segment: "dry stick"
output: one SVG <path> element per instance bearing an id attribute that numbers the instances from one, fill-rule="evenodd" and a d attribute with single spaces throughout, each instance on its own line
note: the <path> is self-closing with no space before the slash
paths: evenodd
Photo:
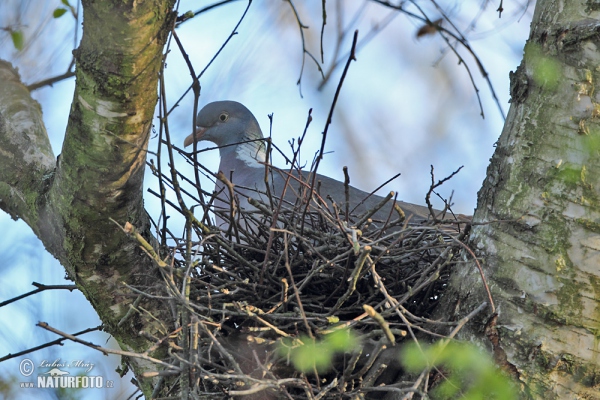
<path id="1" fill-rule="evenodd" d="M 354 350 L 350 359 L 346 365 L 347 365 L 343 373 L 340 384 L 341 382 L 342 386 L 347 381 L 351 380 L 352 373 L 356 368 L 357 364 L 365 349 L 364 346 L 360 346 Z"/>
<path id="2" fill-rule="evenodd" d="M 392 215 L 395 210 L 398 215 L 399 219 L 397 220 L 404 223 L 403 227 L 407 227 L 411 216 L 407 219 L 405 214 L 397 202 L 398 193 L 396 192 L 394 195 L 393 203 L 387 218 L 384 224 L 379 231 L 379 232 L 374 239 L 376 240 L 382 236 L 389 225 L 391 221 Z"/>
<path id="3" fill-rule="evenodd" d="M 405 323 L 409 329 L 415 328 L 424 332 L 432 334 L 426 330 L 418 326 L 412 324 L 407 320 L 403 314 L 406 310 L 401 304 L 405 302 L 411 295 L 405 295 L 404 298 L 399 301 L 392 297 L 387 294 L 387 291 L 383 285 L 383 281 L 374 269 L 375 262 L 372 262 L 372 272 L 377 285 L 380 289 L 386 298 L 388 303 L 394 306 L 385 311 L 385 314 L 395 311 L 401 318 Z M 418 291 L 424 286 L 430 283 L 427 279 L 421 286 L 416 289 Z M 452 323 L 447 323 L 447 325 L 458 325 L 454 322 Z M 441 257 L 438 257 L 434 262 L 434 263 L 438 262 Z M 443 265 L 437 270 L 440 270 L 445 265 Z M 448 248 L 442 253 L 444 254 Z M 410 316 L 414 317 L 411 313 Z M 434 336 L 438 336 L 435 333 Z"/>
<path id="4" fill-rule="evenodd" d="M 434 169 L 432 164 L 430 167 L 431 184 L 425 198 L 427 206 L 432 217 L 434 222 L 438 222 L 438 218 L 436 216 L 430 201 L 431 193 L 438 187 L 439 187 L 459 173 L 463 166 L 460 167 L 448 176 L 440 180 L 436 184 L 434 181 Z M 447 204 L 441 214 L 445 213 L 448 208 Z"/>
<path id="5" fill-rule="evenodd" d="M 314 62 L 317 68 L 321 74 L 323 79 L 325 79 L 322 69 L 318 61 L 307 49 L 305 43 L 305 39 L 303 29 L 309 28 L 301 22 L 299 15 L 292 1 L 291 0 L 287 0 L 288 4 L 289 3 L 298 24 L 300 33 L 303 53 L 302 60 L 300 75 L 297 84 L 299 87 L 299 92 L 301 97 L 303 97 L 301 89 L 301 81 L 304 69 L 306 57 L 307 54 Z"/>
<path id="6" fill-rule="evenodd" d="M 365 304 L 363 306 L 364 311 L 368 314 L 369 318 L 370 317 L 377 322 L 383 331 L 386 337 L 390 342 L 393 346 L 396 342 L 395 337 L 390 329 L 389 324 L 382 315 L 375 310 L 372 306 Z"/>
<path id="7" fill-rule="evenodd" d="M 245 375 L 237 362 L 230 352 L 225 349 L 205 324 L 204 322 L 200 322 L 200 325 L 203 329 L 209 336 L 211 340 L 211 343 L 215 345 L 219 351 L 221 355 L 227 359 L 231 365 L 229 366 L 234 369 L 236 373 L 241 375 Z"/>
<path id="8" fill-rule="evenodd" d="M 366 355 L 367 359 L 363 368 L 355 374 L 351 375 L 351 379 L 361 378 L 370 370 L 377 360 L 377 359 L 382 352 L 387 349 L 387 345 L 381 340 L 376 342 L 376 347 Z"/>
<path id="9" fill-rule="evenodd" d="M 161 271 L 166 269 L 169 265 L 165 261 L 161 259 L 158 253 L 157 254 L 151 244 L 147 242 L 145 238 L 141 235 L 135 226 L 128 222 L 126 222 L 125 226 L 121 226 L 118 222 L 113 219 L 109 217 L 109 220 L 119 227 L 123 232 L 129 236 L 133 236 L 134 239 L 140 244 L 140 248 L 154 261 Z M 171 276 L 170 282 L 174 284 Z"/>
<path id="10" fill-rule="evenodd" d="M 317 157 L 313 175 L 311 187 L 311 192 L 314 188 L 314 186 L 319 164 L 323 157 L 326 140 L 329 127 L 331 125 L 333 113 L 339 97 L 344 80 L 349 69 L 350 64 L 352 61 L 356 61 L 355 52 L 358 36 L 358 30 L 356 30 L 354 34 L 351 50 L 350 54 L 339 81 L 330 109 L 324 130 L 322 134 L 323 136 L 320 149 Z"/>
<path id="11" fill-rule="evenodd" d="M 372 29 L 366 34 L 356 46 L 356 50 L 359 51 L 371 41 L 397 17 L 398 13 L 391 13 L 380 22 L 374 25 Z M 339 52 L 338 43 L 336 43 L 336 47 L 334 53 L 334 59 L 336 59 L 327 72 L 324 79 L 318 87 L 319 92 L 325 85 L 329 80 L 334 72 L 345 57 L 337 58 Z M 347 25 L 349 27 L 356 25 L 361 16 L 361 14 L 367 6 L 369 2 L 363 2 L 362 8 L 358 9 L 352 21 Z M 337 42 L 341 43 L 346 36 L 347 30 L 342 30 L 342 34 L 337 33 L 340 38 Z M 336 1 L 336 5 L 342 3 Z M 342 11 L 338 11 L 339 15 Z"/>
<path id="12" fill-rule="evenodd" d="M 454 39 L 458 42 L 470 53 L 481 73 L 487 83 L 493 98 L 504 120 L 505 115 L 490 78 L 481 61 L 470 46 L 467 41 L 456 28 L 458 35 L 452 32 L 440 25 L 437 29 L 438 32 L 458 59 L 460 64 L 463 64 L 468 74 L 476 94 L 480 108 L 482 117 L 484 116 L 483 108 L 480 95 L 469 67 L 456 48 L 450 42 L 446 34 Z M 418 20 L 424 23 L 429 23 L 431 22 L 421 7 L 414 1 L 410 1 L 421 13 L 423 17 L 409 11 L 401 5 L 394 5 L 388 1 L 378 0 L 371 0 L 377 3 L 396 10 L 405 14 L 410 17 Z M 446 19 L 451 23 L 450 20 Z"/>
<path id="13" fill-rule="evenodd" d="M 252 0 L 248 0 L 248 4 L 245 10 L 240 19 L 226 40 L 213 57 L 201 72 L 197 76 L 198 79 L 204 74 L 210 65 L 215 61 L 218 56 L 233 37 L 233 36 L 237 34 L 237 30 L 241 23 L 244 19 L 252 3 Z M 185 91 L 182 95 L 173 105 L 164 116 L 168 117 L 171 113 L 179 104 L 187 94 L 192 88 L 192 85 Z"/>
<path id="14" fill-rule="evenodd" d="M 264 319 L 260 317 L 255 313 L 250 311 L 247 311 L 247 315 L 259 322 L 259 323 L 264 325 L 275 332 L 277 334 L 283 337 L 285 337 L 289 338 L 291 335 L 283 331 L 274 325 L 270 323 Z"/>
<path id="15" fill-rule="evenodd" d="M 264 383 L 264 380 L 259 378 L 254 378 L 248 375 L 242 374 L 244 375 L 240 375 L 229 373 L 215 373 L 202 369 L 203 374 L 209 375 L 214 378 L 226 380 L 230 382 L 233 380 L 244 380 L 257 383 Z M 281 380 L 282 384 L 286 384 L 295 383 L 299 387 L 304 387 L 304 383 L 302 380 L 295 378 L 287 378 Z"/>
<path id="16" fill-rule="evenodd" d="M 10 353 L 3 357 L 0 357 L 0 362 L 1 362 L 27 354 L 58 344 L 61 345 L 68 338 L 59 339 L 31 348 L 27 349 L 17 353 L 12 354 Z M 94 328 L 88 328 L 72 335 L 77 336 L 87 333 L 96 331 L 100 331 L 102 327 L 102 324 Z"/>
<path id="17" fill-rule="evenodd" d="M 314 400 L 319 400 L 325 397 L 325 395 L 335 387 L 337 386 L 338 382 L 337 378 L 336 376 L 327 386 L 323 387 L 319 393 L 314 397 Z"/>
<path id="18" fill-rule="evenodd" d="M 272 380 L 276 380 L 277 378 L 276 376 L 271 370 L 272 365 L 270 364 L 266 366 L 264 364 L 260 359 L 255 349 L 253 349 L 252 352 L 253 357 L 254 361 L 260 368 L 263 374 L 263 376 L 267 376 Z M 290 400 L 294 400 L 294 399 L 290 397 Z"/>
<path id="19" fill-rule="evenodd" d="M 311 339 L 315 338 L 312 332 L 312 330 L 309 324 L 305 313 L 297 286 L 296 286 L 289 262 L 288 251 L 288 237 L 287 233 L 284 233 L 284 242 L 285 262 L 285 266 L 287 270 L 290 279 L 290 283 L 294 290 L 295 296 L 297 300 L 300 313 L 305 324 L 306 329 L 308 334 Z"/>
<path id="20" fill-rule="evenodd" d="M 342 221 L 339 217 L 339 209 L 337 205 L 329 195 L 328 198 L 332 203 L 332 207 L 334 208 L 334 215 L 333 213 L 334 222 L 339 231 L 348 242 L 351 246 L 353 250 L 355 255 L 358 255 L 360 250 L 360 244 L 358 239 L 362 235 L 362 231 L 358 228 L 354 228 L 348 227 L 347 221 Z M 319 209 L 319 213 L 326 219 L 331 221 L 329 217 Z"/>
<path id="21" fill-rule="evenodd" d="M 162 141 L 164 131 L 163 126 L 163 113 L 164 107 L 159 107 L 159 120 L 161 121 L 159 127 L 159 137 L 156 154 L 159 185 L 161 208 L 161 213 L 163 225 L 162 224 L 161 245 L 166 244 L 166 238 L 167 222 L 168 220 L 166 212 L 166 206 L 165 202 L 166 198 L 165 184 L 162 178 L 163 174 L 162 169 Z M 166 93 L 164 83 L 164 61 L 161 66 L 160 77 L 161 102 L 165 103 L 164 97 Z"/>
<path id="22" fill-rule="evenodd" d="M 402 304 L 408 300 L 409 298 L 434 281 L 438 279 L 438 275 L 441 270 L 448 265 L 449 261 L 442 262 L 448 255 L 451 247 L 446 247 L 442 252 L 425 271 L 422 272 L 420 281 L 419 279 L 412 288 L 410 293 L 408 293 L 400 300 L 400 304 Z M 429 276 L 426 275 L 435 268 L 439 263 L 439 266 L 433 274 Z"/>
<path id="23" fill-rule="evenodd" d="M 158 107 L 162 116 L 161 121 L 161 130 L 164 128 L 165 137 L 170 168 L 171 175 L 171 179 L 177 200 L 181 208 L 182 214 L 186 217 L 186 221 L 189 220 L 190 215 L 194 215 L 186 206 L 181 193 L 178 178 L 178 174 L 175 168 L 175 164 L 173 152 L 173 147 L 171 143 L 168 122 L 168 114 L 166 108 L 167 108 L 166 101 L 166 91 L 164 81 L 164 74 L 161 73 L 160 85 L 161 97 L 161 103 L 162 107 Z M 189 248 L 186 255 L 186 261 L 189 265 L 190 259 Z M 164 64 L 162 69 L 160 70 L 164 72 Z"/>
<path id="24" fill-rule="evenodd" d="M 155 358 L 149 356 L 145 353 L 137 353 L 125 351 L 110 349 L 99 346 L 87 341 L 82 340 L 73 335 L 61 331 L 55 328 L 51 327 L 48 323 L 40 321 L 35 325 L 61 336 L 74 342 L 79 343 L 99 351 L 103 353 L 104 355 L 113 354 L 146 360 L 165 367 L 176 372 L 181 372 L 180 368 Z"/>
<path id="25" fill-rule="evenodd" d="M 219 171 L 216 176 L 218 180 L 222 182 L 226 187 L 228 191 L 229 197 L 229 203 L 230 207 L 229 211 L 230 215 L 230 222 L 229 227 L 227 233 L 228 237 L 231 237 L 232 231 L 236 225 L 235 219 L 238 213 L 239 208 L 235 199 L 234 185 L 230 179 L 227 179 L 222 171 Z M 237 235 L 237 229 L 236 232 Z"/>
<path id="26" fill-rule="evenodd" d="M 483 283 L 491 305 L 493 312 L 495 312 L 495 306 L 481 266 L 478 261 L 475 255 L 468 246 L 461 242 L 453 236 L 444 233 L 432 228 L 426 227 L 414 227 L 413 230 L 422 230 L 421 238 L 427 231 L 435 230 L 433 232 L 439 232 L 445 237 L 448 237 L 460 247 L 464 248 L 471 254 L 482 277 Z M 431 276 L 425 279 L 425 277 L 429 272 L 431 270 L 445 258 L 446 258 L 451 248 L 447 246 L 430 265 L 426 270 L 420 273 L 424 279 L 415 283 L 412 289 L 417 291 L 429 284 L 431 281 Z M 414 293 L 408 293 L 400 300 L 400 304 L 404 303 Z M 387 247 L 388 250 L 402 239 L 405 237 L 403 236 L 395 240 L 391 245 Z M 447 260 L 438 268 L 436 273 L 439 273 L 444 266 L 447 265 Z M 377 263 L 381 257 L 385 254 L 384 250 L 375 260 L 373 263 Z"/>
<path id="27" fill-rule="evenodd" d="M 321 63 L 324 63 L 324 49 L 323 45 L 324 31 L 326 23 L 327 17 L 326 4 L 326 0 L 322 0 L 322 21 L 320 39 L 320 43 Z"/>
<path id="28" fill-rule="evenodd" d="M 114 219 L 110 218 L 108 219 L 119 227 L 123 232 L 129 236 L 132 236 L 140 244 L 140 248 L 153 260 L 159 268 L 159 270 L 172 293 L 170 295 L 176 295 L 179 293 L 175 282 L 173 278 L 173 268 L 167 268 L 170 266 L 165 261 L 161 259 L 158 253 L 156 253 L 154 249 L 139 232 L 135 226 L 128 222 L 122 228 Z"/>
<path id="29" fill-rule="evenodd" d="M 334 314 L 338 309 L 352 294 L 356 289 L 356 285 L 361 274 L 362 269 L 372 249 L 370 246 L 364 246 L 355 264 L 355 267 L 353 271 L 350 279 L 350 283 L 347 290 L 341 298 L 339 298 L 335 305 L 326 315 L 330 316 Z"/>
<path id="30" fill-rule="evenodd" d="M 272 381 L 268 380 L 266 384 L 263 379 L 259 381 L 255 379 L 255 381 L 260 382 L 251 388 L 246 390 L 228 390 L 227 393 L 231 395 L 239 396 L 253 394 L 269 388 L 278 388 L 285 385 L 292 384 L 295 386 L 305 388 L 306 390 L 306 383 L 300 379 L 296 378 L 283 378 L 285 379 L 274 380 Z M 232 378 L 244 380 L 248 380 L 249 376 L 246 375 L 240 376 L 223 375 L 230 379 Z M 208 373 L 208 375 L 216 375 Z"/>
<path id="31" fill-rule="evenodd" d="M 308 113 L 307 121 L 302 135 L 300 139 L 298 149 L 294 153 L 291 162 L 290 172 L 288 173 L 278 202 L 278 206 L 274 211 L 266 249 L 266 253 L 259 279 L 259 285 L 262 285 L 265 273 L 268 263 L 271 249 L 273 242 L 273 230 L 277 225 L 278 216 L 283 205 L 286 192 L 289 185 L 290 178 L 292 177 L 293 170 L 299 154 L 301 144 L 307 132 L 309 126 L 312 121 L 312 107 Z M 270 195 L 270 191 L 268 183 L 268 171 L 269 165 L 265 164 L 265 182 L 267 185 L 267 193 L 272 204 L 272 199 Z M 310 197 L 308 197 L 308 202 L 310 202 Z"/>
<path id="32" fill-rule="evenodd" d="M 165 199 L 165 204 L 170 206 L 176 211 L 181 214 L 183 214 L 182 210 L 179 207 L 179 206 L 167 199 Z M 161 194 L 156 192 L 150 188 L 148 188 L 147 191 L 149 193 L 160 199 L 161 198 Z M 191 199 L 195 201 L 196 200 L 193 195 L 192 195 L 186 190 L 181 187 L 180 188 L 180 189 L 183 194 L 188 195 Z M 212 205 L 212 201 L 208 201 L 207 206 L 208 206 Z M 170 181 L 164 177 L 164 176 L 160 178 L 163 179 L 168 182 Z M 172 186 L 166 185 L 170 188 L 169 189 L 173 190 Z M 168 226 L 166 229 L 168 233 L 169 231 Z M 174 235 L 172 235 L 172 238 L 175 239 Z M 189 182 L 189 180 L 185 179 L 184 180 Z"/>
<path id="33" fill-rule="evenodd" d="M 150 353 L 155 351 L 167 341 L 167 345 L 171 345 L 169 341 L 172 337 L 180 332 L 182 328 L 180 327 L 172 331 L 165 334 L 162 338 L 158 338 L 149 334 L 145 333 L 147 334 L 142 333 L 143 336 L 155 342 L 151 347 L 146 350 L 146 353 Z"/>
<path id="34" fill-rule="evenodd" d="M 433 325 L 448 326 L 454 326 L 458 324 L 458 322 L 456 321 L 442 321 L 434 320 L 422 317 L 419 317 L 413 314 L 405 308 L 400 304 L 396 307 L 401 310 L 401 312 L 409 318 L 418 322 L 420 322 Z"/>
<path id="35" fill-rule="evenodd" d="M 266 161 L 264 168 L 264 177 L 263 177 L 266 189 L 267 196 L 269 200 L 269 204 L 273 210 L 273 199 L 269 182 L 269 174 L 270 170 L 267 164 L 272 164 L 272 135 L 273 113 L 268 114 L 269 122 L 269 137 L 265 140 L 267 141 L 266 156 Z"/>
<path id="36" fill-rule="evenodd" d="M 126 313 L 120 320 L 117 325 L 117 327 L 121 327 L 131 316 L 138 311 L 137 308 L 143 297 L 143 295 L 139 295 L 133 303 L 129 305 L 129 309 Z"/>
<path id="37" fill-rule="evenodd" d="M 344 11 L 342 6 L 342 2 L 336 1 L 335 4 L 336 27 L 337 33 L 334 47 L 331 56 L 332 60 L 338 60 L 333 63 L 325 75 L 325 79 L 321 83 L 318 88 L 319 92 L 324 85 L 328 82 L 334 69 L 338 66 L 340 61 L 339 56 L 342 44 L 346 36 L 349 31 L 344 29 L 343 22 Z M 364 2 L 355 14 L 351 24 L 347 26 L 352 26 L 356 22 L 357 18 L 361 12 L 368 5 Z M 324 29 L 325 18 L 326 14 L 326 0 L 322 0 L 323 18 L 323 24 L 322 29 Z M 324 58 L 322 40 L 324 32 L 322 30 L 321 35 L 321 49 L 322 59 Z"/>
<path id="38" fill-rule="evenodd" d="M 345 213 L 345 220 L 347 224 L 349 221 L 349 187 L 350 179 L 347 166 L 343 166 L 344 178 L 344 183 L 345 201 L 345 205 L 344 209 Z M 360 227 L 360 224 L 357 224 L 358 227 Z"/>
<path id="39" fill-rule="evenodd" d="M 200 164 L 196 169 L 199 173 L 201 169 L 204 171 L 203 175 L 208 178 L 211 179 L 213 184 L 216 182 L 214 178 L 215 174 L 207 169 L 207 168 Z M 195 187 L 196 183 L 178 171 L 178 175 L 182 182 L 186 182 Z M 185 194 L 190 197 L 194 201 L 200 204 L 201 200 L 199 198 L 195 198 L 190 192 L 180 187 L 181 192 Z M 216 193 L 213 191 L 209 192 L 200 188 L 201 194 L 210 198 Z M 163 179 L 170 183 L 170 179 L 165 175 L 163 175 Z M 206 205 L 206 210 L 209 210 L 211 205 L 210 201 Z"/>
<path id="40" fill-rule="evenodd" d="M 363 199 L 356 205 L 355 204 L 354 208 L 349 212 L 352 213 L 369 198 L 389 183 L 397 178 L 401 175 L 401 173 L 397 173 L 397 174 L 387 180 L 372 191 Z"/>
<path id="41" fill-rule="evenodd" d="M 193 12 L 193 17 L 188 16 L 189 11 L 182 15 L 179 15 L 176 20 L 176 27 L 178 27 L 184 23 L 199 15 L 203 13 L 231 2 L 240 1 L 238 0 L 224 0 L 219 2 L 218 2 L 202 8 L 198 10 Z"/>
<path id="42" fill-rule="evenodd" d="M 468 44 L 466 37 L 462 34 L 454 23 L 451 18 L 448 17 L 442 7 L 439 6 L 436 1 L 432 1 L 437 10 L 442 14 L 442 16 L 452 27 L 460 36 L 460 42 L 473 56 L 474 53 Z M 475 61 L 482 75 L 487 81 L 491 91 L 491 93 L 502 116 L 504 120 L 506 117 L 500 103 L 498 98 L 494 90 L 490 80 L 488 74 L 479 58 L 474 56 Z M 442 35 L 441 35 L 445 40 L 448 45 L 449 41 Z M 499 10 L 501 15 L 502 6 L 497 10 Z M 452 47 L 453 52 L 457 53 Z M 420 9 L 421 13 L 423 11 Z M 459 62 L 461 60 L 459 57 Z"/>
<path id="43" fill-rule="evenodd" d="M 46 285 L 35 282 L 32 282 L 32 285 L 37 287 L 38 289 L 32 291 L 12 298 L 0 303 L 0 307 L 2 307 L 29 296 L 46 290 L 66 289 L 72 292 L 74 289 L 78 289 L 76 285 Z"/>
<path id="44" fill-rule="evenodd" d="M 175 25 L 171 25 L 171 35 L 168 40 L 161 65 L 160 74 L 160 97 L 162 107 L 159 107 L 160 129 L 157 153 L 157 160 L 159 177 L 163 175 L 161 158 L 163 141 L 162 138 L 164 129 L 166 140 L 164 141 L 168 150 L 171 168 L 171 174 L 173 177 L 173 188 L 178 197 L 178 201 L 181 205 L 183 202 L 176 176 L 173 172 L 174 168 L 174 158 L 172 152 L 171 144 L 168 126 L 168 114 L 166 108 L 166 92 L 164 80 L 164 69 L 166 64 L 166 60 L 170 51 L 172 37 L 175 38 L 178 45 L 184 56 L 188 62 L 188 66 L 191 67 L 189 59 L 183 50 L 181 43 L 175 32 Z M 166 236 L 168 216 L 166 214 L 166 206 L 165 204 L 166 194 L 164 190 L 164 184 L 163 180 L 159 178 L 159 186 L 161 194 L 161 213 L 163 221 L 163 226 L 161 239 L 161 244 L 166 246 Z M 189 250 L 187 257 L 189 265 Z M 196 103 L 194 110 L 198 107 Z M 181 208 L 185 211 L 185 206 Z"/>
<path id="45" fill-rule="evenodd" d="M 475 263 L 479 271 L 487 294 L 489 299 L 493 314 L 496 313 L 495 303 L 494 302 L 482 267 L 477 259 L 477 257 L 471 249 L 465 244 L 461 242 L 454 238 L 451 239 L 456 242 L 472 256 Z"/>
<path id="46" fill-rule="evenodd" d="M 200 95 L 201 86 L 192 64 L 186 51 L 185 50 L 174 29 L 172 31 L 172 35 L 176 42 L 188 68 L 193 81 L 192 86 L 194 97 L 192 119 L 192 134 L 195 134 L 196 126 L 196 116 L 198 112 L 198 103 Z M 199 170 L 196 166 L 198 165 L 196 156 L 197 142 L 195 139 L 193 142 L 193 153 L 194 171 L 196 183 L 196 187 L 198 191 L 198 196 L 200 200 L 200 204 L 203 206 L 205 214 L 206 214 L 208 210 L 205 206 L 204 198 L 201 190 Z"/>
<path id="47" fill-rule="evenodd" d="M 310 204 L 310 200 L 313 196 L 315 185 L 318 168 L 320 161 L 323 157 L 325 144 L 329 127 L 332 121 L 332 117 L 340 92 L 351 62 L 356 59 L 355 55 L 355 51 L 358 35 L 358 30 L 355 30 L 350 54 L 339 81 L 330 109 L 323 133 L 322 132 L 323 137 L 321 142 L 321 146 L 318 154 L 312 174 L 313 174 L 310 187 L 309 196 L 303 215 L 307 213 L 308 208 Z M 300 232 L 303 232 L 304 224 L 304 219 L 303 219 Z"/>
<path id="48" fill-rule="evenodd" d="M 377 264 L 387 251 L 396 246 L 405 239 L 407 238 L 409 234 L 417 230 L 417 227 L 408 230 L 405 228 L 400 231 L 391 234 L 372 243 L 372 245 L 392 237 L 397 234 L 399 234 L 399 236 L 386 247 L 384 251 L 382 251 L 380 255 L 372 262 Z M 420 241 L 420 238 L 417 238 L 416 241 Z M 431 229 L 430 227 L 425 229 Z"/>
<path id="49" fill-rule="evenodd" d="M 190 356 L 190 343 L 191 339 L 190 332 L 190 325 L 191 321 L 189 304 L 190 302 L 190 285 L 191 281 L 190 272 L 192 266 L 191 259 L 192 235 L 192 228 L 190 219 L 186 219 L 185 229 L 187 241 L 186 242 L 186 260 L 187 270 L 181 282 L 182 287 L 180 292 L 181 296 L 182 304 L 180 302 L 178 309 L 178 315 L 181 320 L 182 333 L 178 337 L 178 341 L 182 348 L 182 354 L 185 356 Z M 179 376 L 181 381 L 182 397 L 184 399 L 189 398 L 191 388 L 190 373 L 190 367 L 189 363 L 182 363 L 182 372 Z M 192 358 L 186 360 L 191 362 Z"/>
<path id="50" fill-rule="evenodd" d="M 348 250 L 344 253 L 340 254 L 333 259 L 329 260 L 318 252 L 312 245 L 311 243 L 302 236 L 288 230 L 282 229 L 272 229 L 275 231 L 282 232 L 286 234 L 295 236 L 304 242 L 310 250 L 315 252 L 324 263 L 317 267 L 312 268 L 310 272 L 302 280 L 298 289 L 299 292 L 302 292 L 303 288 L 307 285 L 314 276 L 316 274 L 329 265 L 337 262 L 339 260 L 344 259 L 354 250 Z"/>
<path id="51" fill-rule="evenodd" d="M 371 270 L 372 275 L 375 282 L 375 285 L 384 296 L 386 300 L 390 305 L 394 307 L 400 303 L 396 299 L 389 295 L 381 278 L 377 272 L 375 268 L 375 264 L 369 259 Z M 412 329 L 412 325 L 406 318 L 403 314 L 396 309 L 397 313 L 403 322 L 407 327 L 407 329 L 418 348 L 421 349 L 418 341 Z"/>
<path id="52" fill-rule="evenodd" d="M 220 237 L 215 235 L 214 237 L 220 246 L 227 250 L 228 254 L 232 256 L 243 265 L 252 269 L 255 267 L 229 245 L 227 241 Z M 204 228 L 208 229 L 199 221 L 192 215 L 192 221 L 196 226 L 203 227 L 203 233 L 211 233 L 208 231 L 204 232 Z"/>
<path id="53" fill-rule="evenodd" d="M 387 365 L 383 363 L 379 363 L 376 368 L 371 368 L 368 372 L 364 377 L 362 383 L 361 381 L 361 386 L 365 386 L 370 387 L 374 385 L 377 378 L 387 369 L 388 365 Z"/>
<path id="54" fill-rule="evenodd" d="M 70 71 L 71 65 L 68 71 L 63 74 L 37 82 L 27 86 L 26 87 L 30 92 L 41 88 L 48 85 L 51 86 L 56 83 L 69 78 L 75 76 L 75 71 Z"/>
<path id="55" fill-rule="evenodd" d="M 356 224 L 357 228 L 363 225 L 366 221 L 378 211 L 385 206 L 386 203 L 390 201 L 395 194 L 394 192 L 390 192 L 386 197 L 381 200 L 378 204 L 367 212 Z"/>

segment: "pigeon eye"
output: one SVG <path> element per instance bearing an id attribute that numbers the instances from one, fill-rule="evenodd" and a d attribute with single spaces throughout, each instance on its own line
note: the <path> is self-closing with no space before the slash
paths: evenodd
<path id="1" fill-rule="evenodd" d="M 224 113 L 219 116 L 219 120 L 223 122 L 227 121 L 228 117 L 228 114 Z"/>

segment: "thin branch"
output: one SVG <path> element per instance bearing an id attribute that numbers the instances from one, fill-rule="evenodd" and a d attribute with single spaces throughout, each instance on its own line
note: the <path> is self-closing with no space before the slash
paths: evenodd
<path id="1" fill-rule="evenodd" d="M 17 353 L 12 354 L 8 354 L 4 357 L 0 357 L 0 362 L 1 362 L 28 354 L 33 353 L 44 348 L 50 347 L 56 345 L 62 345 L 67 338 L 62 338 L 31 348 L 25 350 Z M 73 336 L 79 336 L 87 333 L 101 330 L 102 326 L 101 325 L 94 328 L 88 328 L 73 334 Z"/>
<path id="2" fill-rule="evenodd" d="M 149 356 L 146 354 L 111 349 L 96 345 L 90 342 L 82 340 L 75 336 L 59 330 L 50 326 L 48 323 L 40 321 L 35 325 L 54 333 L 64 338 L 99 351 L 105 355 L 112 354 L 142 359 L 160 365 L 176 372 L 180 371 L 179 367 L 170 364 Z"/>
<path id="3" fill-rule="evenodd" d="M 38 289 L 32 291 L 13 298 L 7 300 L 0 303 L 0 307 L 7 305 L 27 297 L 41 292 L 47 290 L 51 290 L 64 289 L 68 290 L 72 292 L 73 290 L 77 289 L 77 285 L 46 285 L 35 282 L 32 282 L 32 285 L 37 287 Z"/>
<path id="4" fill-rule="evenodd" d="M 75 72 L 68 70 L 68 71 L 60 75 L 54 77 L 48 78 L 43 80 L 26 86 L 29 91 L 33 91 L 41 88 L 47 86 L 53 86 L 54 84 L 72 77 L 75 76 Z"/>

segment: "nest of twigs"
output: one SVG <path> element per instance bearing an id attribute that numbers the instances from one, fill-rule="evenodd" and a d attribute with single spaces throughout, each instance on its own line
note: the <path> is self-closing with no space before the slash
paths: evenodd
<path id="1" fill-rule="evenodd" d="M 464 233 L 459 224 L 437 222 L 414 224 L 400 213 L 387 221 L 377 221 L 361 215 L 344 215 L 336 204 L 306 196 L 293 204 L 265 204 L 252 200 L 258 211 L 221 212 L 221 218 L 229 223 L 225 230 L 211 226 L 209 214 L 193 220 L 191 225 L 200 241 L 193 243 L 190 294 L 198 340 L 193 345 L 197 351 L 192 370 L 198 392 L 257 398 L 383 398 L 381 390 L 410 392 L 413 382 L 399 379 L 401 370 L 396 349 L 405 336 L 426 335 L 436 330 L 435 321 L 428 319 L 442 297 L 452 267 L 455 263 Z M 338 354 L 325 370 L 297 371 L 289 355 L 277 349 L 294 346 L 294 339 L 302 337 L 319 341 L 322 335 L 343 327 L 352 330 L 359 340 L 357 345 Z M 206 202 L 204 212 L 209 211 L 211 201 Z"/>

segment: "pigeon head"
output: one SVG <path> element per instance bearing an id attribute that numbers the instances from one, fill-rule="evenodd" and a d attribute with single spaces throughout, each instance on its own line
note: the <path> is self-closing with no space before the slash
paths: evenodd
<path id="1" fill-rule="evenodd" d="M 217 101 L 208 104 L 202 108 L 198 114 L 196 121 L 196 128 L 195 132 L 187 137 L 184 142 L 184 146 L 188 146 L 195 141 L 209 141 L 219 146 L 229 146 L 249 140 L 262 139 L 263 136 L 258 123 L 253 114 L 243 104 L 233 101 Z"/>
<path id="2" fill-rule="evenodd" d="M 258 166 L 257 161 L 262 162 L 266 161 L 266 155 L 262 132 L 254 115 L 243 104 L 233 101 L 217 101 L 208 104 L 201 109 L 196 120 L 196 130 L 184 140 L 185 148 L 194 142 L 209 141 L 220 147 L 222 161 L 226 155 L 233 153 L 236 159 L 252 166 Z"/>

